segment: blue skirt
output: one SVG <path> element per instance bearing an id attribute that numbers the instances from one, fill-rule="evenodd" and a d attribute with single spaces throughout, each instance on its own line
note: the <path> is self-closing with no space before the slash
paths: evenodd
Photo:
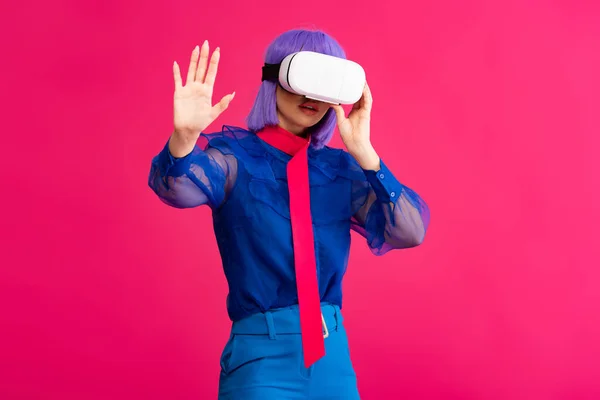
<path id="1" fill-rule="evenodd" d="M 240 399 L 246 400 L 297 399 L 337 399 L 352 400 L 359 399 L 356 376 L 352 365 L 345 328 L 339 307 L 328 304 L 322 304 L 322 311 L 329 337 L 325 338 L 326 355 L 309 368 L 304 368 L 298 306 L 290 307 L 253 315 L 233 324 L 230 337 L 221 355 L 221 370 L 219 384 L 219 400 Z"/>

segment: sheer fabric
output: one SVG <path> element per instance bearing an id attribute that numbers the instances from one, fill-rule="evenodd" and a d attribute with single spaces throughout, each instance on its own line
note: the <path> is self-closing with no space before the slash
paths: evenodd
<path id="1" fill-rule="evenodd" d="M 168 144 L 152 160 L 148 183 L 160 200 L 173 207 L 186 208 L 208 205 L 212 210 L 214 229 L 229 289 L 227 305 L 230 318 L 235 321 L 256 312 L 297 304 L 286 168 L 290 156 L 269 145 L 252 132 L 239 127 L 223 126 L 222 131 L 203 135 L 192 152 L 184 157 L 176 159 L 169 153 Z M 429 208 L 417 193 L 399 182 L 382 160 L 380 171 L 366 171 L 345 151 L 328 147 L 317 149 L 311 147 L 308 151 L 309 173 L 317 265 L 321 300 L 342 306 L 342 279 L 346 271 L 352 230 L 360 234 L 375 255 L 382 255 L 393 249 L 409 248 L 421 244 L 429 224 Z"/>

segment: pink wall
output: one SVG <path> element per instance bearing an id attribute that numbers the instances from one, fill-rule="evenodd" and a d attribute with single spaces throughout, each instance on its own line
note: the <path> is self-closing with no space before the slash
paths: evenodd
<path id="1" fill-rule="evenodd" d="M 258 88 L 262 54 L 269 41 L 285 29 L 312 24 L 336 36 L 351 57 L 365 66 L 374 97 L 372 132 L 375 147 L 401 180 L 419 192 L 432 207 L 431 227 L 423 247 L 375 258 L 356 235 L 345 287 L 345 310 L 360 388 L 365 399 L 487 399 L 570 400 L 600 398 L 600 282 L 598 242 L 600 115 L 600 5 L 592 1 L 531 1 L 289 2 L 265 0 L 252 7 L 248 1 L 144 2 L 138 7 L 116 1 L 19 4 L 3 12 L 3 119 L 2 192 L 3 210 L 0 282 L 0 399 L 216 399 L 219 356 L 229 329 L 225 308 L 226 288 L 211 227 L 209 209 L 173 210 L 156 200 L 146 183 L 150 160 L 163 147 L 172 126 L 172 64 L 175 59 L 186 66 L 191 49 L 206 39 L 223 50 L 215 97 L 238 91 L 230 109 L 212 127 L 241 124 Z"/>

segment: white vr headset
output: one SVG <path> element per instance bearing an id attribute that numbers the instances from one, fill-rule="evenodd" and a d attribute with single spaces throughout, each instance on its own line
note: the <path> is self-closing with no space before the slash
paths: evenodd
<path id="1" fill-rule="evenodd" d="M 355 104 L 362 96 L 366 81 L 365 70 L 355 62 L 341 58 L 309 51 L 299 51 L 286 56 L 280 64 L 264 64 L 262 74 L 262 80 L 277 82 L 287 91 L 315 100 L 333 104 Z"/>

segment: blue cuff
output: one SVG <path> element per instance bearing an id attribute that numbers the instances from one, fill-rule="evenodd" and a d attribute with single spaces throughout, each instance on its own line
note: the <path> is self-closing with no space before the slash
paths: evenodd
<path id="1" fill-rule="evenodd" d="M 169 147 L 169 142 L 168 140 L 164 147 L 158 156 L 158 163 L 160 170 L 162 176 L 173 176 L 178 177 L 186 174 L 189 168 L 191 157 L 192 152 L 184 157 L 178 158 L 174 157 L 170 152 Z"/>
<path id="2" fill-rule="evenodd" d="M 395 202 L 400 195 L 403 189 L 403 185 L 399 182 L 387 167 L 384 162 L 380 159 L 380 168 L 378 171 L 368 170 L 364 170 L 365 176 L 373 189 L 377 197 L 377 199 L 383 202 Z"/>

